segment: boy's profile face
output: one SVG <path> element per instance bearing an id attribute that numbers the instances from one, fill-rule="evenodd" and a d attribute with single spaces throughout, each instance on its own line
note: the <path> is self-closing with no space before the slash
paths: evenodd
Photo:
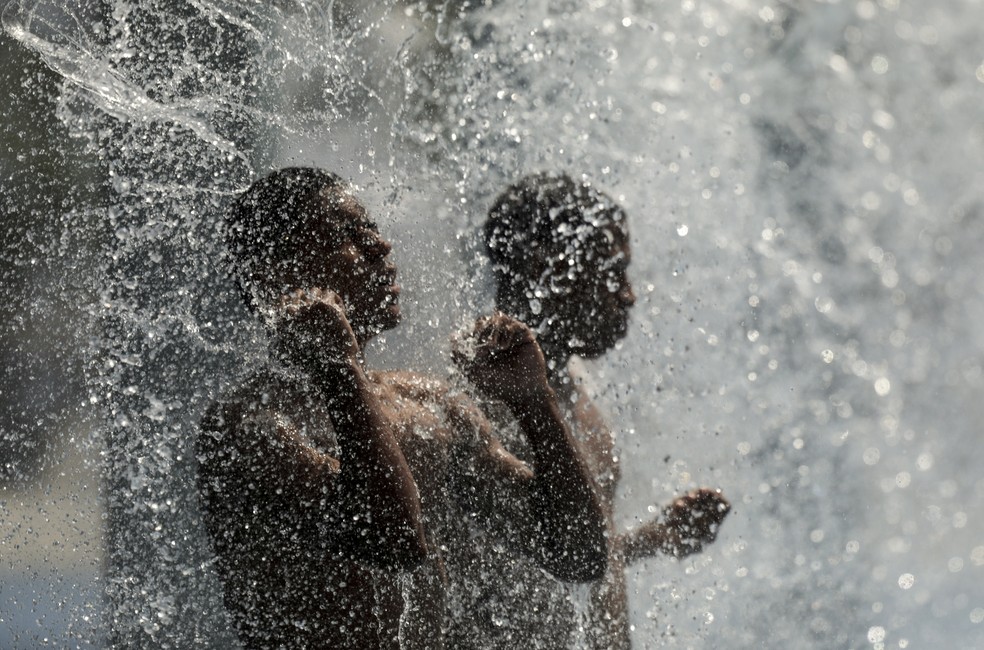
<path id="1" fill-rule="evenodd" d="M 613 347 L 628 331 L 629 310 L 636 300 L 627 276 L 627 269 L 631 256 L 628 233 L 624 223 L 609 220 L 581 230 L 578 234 L 556 234 L 564 242 L 544 260 L 538 263 L 531 260 L 522 271 L 529 280 L 539 285 L 539 313 L 533 317 L 550 323 L 543 335 L 550 337 L 552 344 L 561 346 L 580 356 L 591 358 L 600 356 Z"/>
<path id="2" fill-rule="evenodd" d="M 552 266 L 553 284 L 562 286 L 566 282 L 571 292 L 565 296 L 556 294 L 555 307 L 557 319 L 564 325 L 563 331 L 573 352 L 588 358 L 600 356 L 610 349 L 627 334 L 630 308 L 635 304 L 635 297 L 627 276 L 627 270 L 631 257 L 628 233 L 623 224 L 611 222 L 593 230 L 585 240 L 580 242 L 572 264 L 569 255 L 565 255 L 566 260 Z"/>
<path id="3" fill-rule="evenodd" d="M 390 259 L 391 246 L 380 234 L 376 225 L 369 220 L 365 208 L 347 191 L 320 193 L 305 216 L 305 228 L 292 237 L 291 247 L 296 254 L 286 265 L 285 280 L 289 289 L 319 288 L 332 290 L 342 298 L 349 321 L 357 335 L 369 336 L 396 326 L 400 322 L 399 287 L 396 283 L 397 269 Z"/>

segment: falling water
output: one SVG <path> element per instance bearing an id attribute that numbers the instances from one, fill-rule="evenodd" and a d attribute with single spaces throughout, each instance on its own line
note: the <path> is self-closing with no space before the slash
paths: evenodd
<path id="1" fill-rule="evenodd" d="M 493 197 L 509 182 L 531 171 L 561 169 L 588 176 L 625 206 L 630 218 L 636 303 L 630 335 L 610 354 L 588 366 L 617 438 L 624 470 L 618 506 L 620 526 L 648 519 L 672 496 L 698 485 L 721 486 L 735 506 L 716 543 L 694 559 L 653 559 L 629 571 L 633 640 L 638 648 L 863 648 L 978 647 L 984 644 L 984 453 L 976 442 L 982 416 L 984 268 L 977 251 L 984 242 L 984 60 L 978 36 L 984 7 L 978 0 L 588 2 L 147 2 L 108 0 L 93 7 L 22 0 L 4 8 L 3 28 L 62 77 L 56 116 L 102 174 L 101 197 L 64 209 L 55 247 L 66 280 L 49 289 L 87 297 L 76 313 L 88 406 L 103 423 L 71 443 L 103 475 L 106 535 L 92 540 L 106 560 L 84 602 L 71 604 L 65 631 L 37 628 L 70 586 L 21 562 L 9 530 L 0 539 L 1 573 L 28 585 L 12 595 L 0 589 L 0 642 L 6 647 L 34 647 L 46 635 L 55 645 L 160 647 L 225 646 L 232 644 L 194 494 L 194 438 L 202 408 L 246 368 L 262 362 L 262 333 L 251 322 L 226 271 L 217 225 L 223 208 L 257 175 L 284 164 L 320 164 L 352 180 L 391 240 L 404 287 L 405 324 L 372 347 L 373 362 L 446 373 L 448 332 L 491 308 L 488 271 L 476 231 Z M 38 501 L 55 510 L 65 505 L 55 496 Z"/>

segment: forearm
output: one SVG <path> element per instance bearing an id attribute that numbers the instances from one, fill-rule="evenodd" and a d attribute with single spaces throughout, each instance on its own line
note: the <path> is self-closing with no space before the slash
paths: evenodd
<path id="1" fill-rule="evenodd" d="M 606 566 L 608 550 L 605 519 L 594 484 L 578 451 L 576 444 L 562 418 L 553 391 L 547 388 L 539 393 L 510 407 L 519 422 L 529 445 L 534 476 L 530 483 L 529 499 L 533 511 L 535 551 L 543 566 L 561 579 L 576 581 L 596 580 L 602 576 Z"/>
<path id="2" fill-rule="evenodd" d="M 587 639 L 589 648 L 597 650 L 629 650 L 631 642 L 628 618 L 628 605 L 624 570 L 625 566 L 618 554 L 614 553 L 609 556 L 609 564 L 604 578 L 593 585 L 591 595 L 591 606 L 588 613 Z"/>
<path id="3" fill-rule="evenodd" d="M 623 533 L 618 536 L 615 543 L 621 552 L 626 565 L 630 565 L 638 561 L 661 554 L 679 557 L 686 554 L 673 530 L 663 522 L 657 520 L 653 520 L 634 530 Z"/>
<path id="4" fill-rule="evenodd" d="M 355 555 L 380 565 L 415 566 L 424 558 L 425 550 L 419 495 L 412 474 L 369 381 L 359 363 L 354 360 L 348 363 L 333 365 L 313 380 L 325 395 L 329 414 L 339 447 L 339 472 L 336 482 L 335 499 L 340 518 L 340 531 Z"/>

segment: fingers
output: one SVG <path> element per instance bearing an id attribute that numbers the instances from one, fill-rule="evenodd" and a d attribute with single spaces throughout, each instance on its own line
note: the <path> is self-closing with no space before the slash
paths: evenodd
<path id="1" fill-rule="evenodd" d="M 730 510 L 730 505 L 723 495 L 720 490 L 715 490 L 703 488 L 689 493 L 675 500 L 668 510 L 667 519 L 669 523 L 680 522 L 698 529 L 709 529 L 712 525 L 721 523 Z"/>
<path id="2" fill-rule="evenodd" d="M 294 315 L 306 307 L 319 304 L 329 305 L 345 313 L 344 304 L 340 296 L 332 290 L 318 287 L 296 289 L 282 296 L 277 303 L 278 310 Z"/>
<path id="3" fill-rule="evenodd" d="M 471 336 L 475 342 L 475 356 L 492 357 L 506 354 L 528 344 L 536 342 L 535 336 L 530 328 L 520 321 L 500 312 L 493 313 L 493 315 L 481 318 L 477 321 Z"/>
<path id="4" fill-rule="evenodd" d="M 330 365 L 345 364 L 357 357 L 360 348 L 347 317 L 343 300 L 335 292 L 328 289 L 314 287 L 294 290 L 284 295 L 277 301 L 272 318 L 275 335 L 274 341 L 278 356 L 293 363 L 299 364 L 311 371 L 322 371 Z"/>
<path id="5" fill-rule="evenodd" d="M 671 531 L 670 546 L 673 553 L 680 557 L 699 551 L 703 545 L 714 541 L 721 523 L 730 511 L 731 507 L 720 490 L 701 488 L 676 499 L 664 512 L 665 524 Z"/>
<path id="6" fill-rule="evenodd" d="M 519 406 L 529 400 L 543 398 L 549 391 L 546 363 L 532 330 L 520 321 L 501 313 L 497 313 L 477 320 L 470 331 L 452 337 L 452 360 L 479 392 L 512 405 Z"/>

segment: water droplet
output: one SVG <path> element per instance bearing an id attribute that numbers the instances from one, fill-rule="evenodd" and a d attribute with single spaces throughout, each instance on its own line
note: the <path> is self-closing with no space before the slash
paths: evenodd
<path id="1" fill-rule="evenodd" d="M 884 642 L 886 634 L 886 630 L 881 626 L 871 626 L 868 631 L 867 636 L 869 643 L 880 643 Z"/>
<path id="2" fill-rule="evenodd" d="M 879 449 L 874 447 L 870 447 L 864 451 L 862 457 L 865 464 L 870 466 L 874 465 L 878 463 L 880 459 L 880 453 Z"/>
<path id="3" fill-rule="evenodd" d="M 886 378 L 883 377 L 878 379 L 874 382 L 874 386 L 876 393 L 880 396 L 887 396 L 891 389 L 890 381 Z"/>

